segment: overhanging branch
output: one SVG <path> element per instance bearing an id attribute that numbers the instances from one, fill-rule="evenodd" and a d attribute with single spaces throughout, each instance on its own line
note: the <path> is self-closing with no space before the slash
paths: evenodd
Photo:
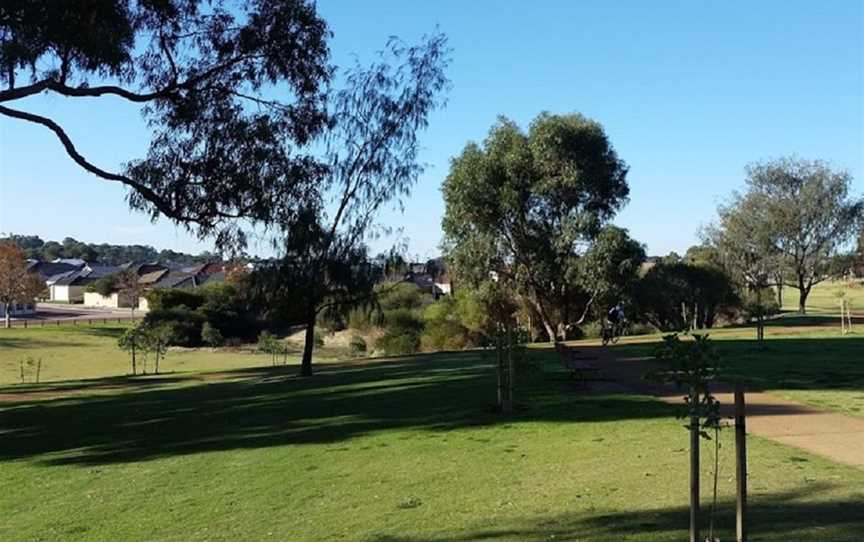
<path id="1" fill-rule="evenodd" d="M 70 138 L 60 126 L 51 119 L 38 115 L 13 109 L 0 105 L 0 114 L 44 126 L 53 132 L 63 145 L 67 153 L 79 166 L 103 179 L 115 182 L 119 182 L 132 188 L 164 214 L 169 217 L 179 220 L 188 219 L 177 213 L 169 206 L 154 192 L 149 188 L 124 175 L 110 172 L 100 168 L 91 163 L 82 155 L 78 152 Z"/>

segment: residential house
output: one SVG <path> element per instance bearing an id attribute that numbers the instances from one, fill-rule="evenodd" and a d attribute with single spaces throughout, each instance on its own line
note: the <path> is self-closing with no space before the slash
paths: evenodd
<path id="1" fill-rule="evenodd" d="M 220 283 L 224 282 L 226 274 L 226 269 L 224 264 L 220 262 L 208 262 L 208 263 L 187 267 L 177 270 L 166 270 L 156 281 L 149 284 L 146 289 L 177 288 L 197 288 L 207 284 Z M 149 303 L 145 296 L 140 296 L 138 304 L 140 310 L 149 310 Z"/>
<path id="2" fill-rule="evenodd" d="M 103 266 L 88 264 L 82 269 L 74 273 L 64 276 L 59 279 L 50 287 L 52 300 L 63 302 L 76 303 L 85 302 L 86 287 L 103 277 L 119 271 L 119 267 L 113 266 Z"/>

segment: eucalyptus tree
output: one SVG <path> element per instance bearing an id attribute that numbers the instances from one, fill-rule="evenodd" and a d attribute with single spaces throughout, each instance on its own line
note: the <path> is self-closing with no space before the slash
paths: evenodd
<path id="1" fill-rule="evenodd" d="M 311 375 L 316 319 L 321 312 L 338 310 L 369 300 L 376 275 L 369 258 L 366 243 L 384 231 L 377 221 L 377 213 L 386 205 L 401 206 L 401 198 L 407 196 L 423 169 L 419 159 L 419 132 L 427 126 L 430 113 L 442 104 L 442 96 L 449 84 L 445 71 L 449 62 L 449 50 L 445 35 L 437 33 L 425 38 L 419 45 L 409 46 L 393 38 L 378 60 L 366 67 L 356 64 L 344 74 L 344 87 L 330 95 L 331 124 L 325 135 L 320 162 L 326 165 L 326 173 L 315 187 L 306 194 L 304 205 L 298 214 L 281 223 L 273 244 L 281 255 L 279 261 L 256 272 L 250 279 L 253 289 L 268 300 L 272 312 L 287 312 L 304 324 L 306 329 L 301 375 Z"/>
<path id="2" fill-rule="evenodd" d="M 293 213 L 309 188 L 317 182 L 325 168 L 301 148 L 321 133 L 329 121 L 325 108 L 325 90 L 333 71 L 328 64 L 327 27 L 309 0 L 189 0 L 80 2 L 72 0 L 45 2 L 11 0 L 0 3 L 0 85 L 0 117 L 41 126 L 52 133 L 74 163 L 100 179 L 128 187 L 128 205 L 155 218 L 161 215 L 196 232 L 200 237 L 215 236 L 219 245 L 243 244 L 244 236 L 238 218 L 264 224 Z M 146 156 L 129 156 L 119 171 L 97 164 L 82 153 L 60 119 L 53 118 L 49 109 L 27 98 L 42 94 L 75 100 L 120 100 L 140 108 L 152 135 Z"/>
<path id="3" fill-rule="evenodd" d="M 786 272 L 781 278 L 785 284 L 799 291 L 799 313 L 806 314 L 806 301 L 814 285 L 830 277 L 829 269 L 833 258 L 853 240 L 864 216 L 864 198 L 851 193 L 852 176 L 847 172 L 834 170 L 825 162 L 818 160 L 807 160 L 791 157 L 747 165 L 747 192 L 753 196 L 752 202 L 758 204 L 752 208 L 755 225 L 766 230 L 766 234 L 772 237 L 775 251 L 780 254 Z"/>
<path id="4" fill-rule="evenodd" d="M 512 121 L 502 117 L 492 128 L 483 144 L 469 143 L 453 161 L 443 187 L 446 208 L 443 222 L 445 251 L 460 284 L 479 284 L 492 277 L 507 284 L 539 318 L 550 340 L 565 337 L 569 327 L 584 320 L 601 292 L 590 288 L 592 272 L 596 279 L 609 279 L 610 275 L 583 260 L 607 223 L 626 202 L 629 190 L 626 180 L 628 168 L 618 157 L 601 125 L 579 114 L 559 115 L 543 113 L 532 122 L 526 134 Z M 623 259 L 643 258 L 621 230 L 607 237 L 624 249 L 597 255 L 604 265 L 612 263 L 618 251 Z"/>
<path id="5" fill-rule="evenodd" d="M 705 240 L 713 245 L 719 253 L 724 266 L 741 286 L 753 293 L 756 299 L 757 338 L 760 342 L 764 337 L 763 322 L 765 312 L 762 297 L 764 290 L 774 285 L 775 270 L 782 265 L 782 254 L 777 247 L 777 234 L 760 211 L 766 204 L 764 195 L 757 193 L 748 193 L 743 195 L 737 193 L 730 202 L 718 208 L 718 223 L 705 230 Z"/>

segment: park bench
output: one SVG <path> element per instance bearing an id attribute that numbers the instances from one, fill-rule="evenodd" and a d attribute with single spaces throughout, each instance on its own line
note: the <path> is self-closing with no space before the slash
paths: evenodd
<path id="1" fill-rule="evenodd" d="M 591 362 L 598 360 L 596 357 L 585 356 L 581 356 L 579 351 L 559 342 L 555 342 L 555 348 L 563 368 L 568 371 L 570 378 L 579 381 L 586 389 L 590 379 L 597 379 L 600 374 L 600 369 Z"/>

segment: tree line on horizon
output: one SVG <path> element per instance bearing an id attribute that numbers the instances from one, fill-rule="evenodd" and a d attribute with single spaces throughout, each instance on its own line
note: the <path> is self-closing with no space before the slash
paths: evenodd
<path id="1" fill-rule="evenodd" d="M 115 266 L 130 262 L 168 262 L 191 265 L 221 259 L 219 255 L 204 250 L 196 255 L 166 249 L 158 250 L 149 245 L 119 245 L 104 243 L 86 243 L 67 236 L 60 242 L 51 240 L 45 241 L 36 235 L 27 235 L 11 234 L 0 241 L 11 241 L 22 249 L 27 259 L 50 262 L 56 259 L 80 259 L 90 263 Z"/>

